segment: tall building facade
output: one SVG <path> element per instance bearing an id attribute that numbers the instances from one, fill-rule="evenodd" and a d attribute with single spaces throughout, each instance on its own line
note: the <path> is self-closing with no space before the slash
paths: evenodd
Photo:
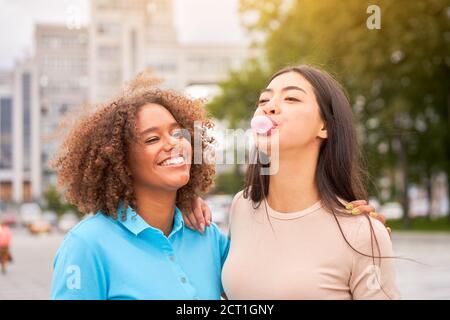
<path id="1" fill-rule="evenodd" d="M 89 75 L 88 70 L 88 34 L 86 28 L 70 29 L 63 25 L 37 25 L 35 31 L 35 61 L 37 70 L 41 116 L 40 120 L 41 126 L 41 155 L 43 182 L 43 189 L 55 184 L 56 177 L 54 173 L 49 167 L 49 163 L 61 141 L 61 135 L 58 127 L 63 117 L 73 108 L 88 102 Z"/>
<path id="2" fill-rule="evenodd" d="M 40 201 L 45 190 L 56 183 L 56 175 L 48 165 L 61 141 L 59 125 L 64 116 L 74 107 L 88 103 L 95 103 L 107 100 L 119 94 L 125 83 L 143 69 L 151 69 L 156 77 L 164 79 L 162 86 L 190 93 L 189 88 L 202 87 L 201 97 L 208 96 L 231 68 L 238 68 L 249 55 L 248 47 L 241 45 L 196 45 L 179 43 L 175 26 L 173 0 L 91 0 L 91 21 L 87 27 L 73 28 L 62 25 L 38 24 L 35 29 L 34 40 L 35 53 L 33 57 L 17 64 L 12 72 L 0 72 L 0 200 L 4 202 L 16 202 Z"/>
<path id="3" fill-rule="evenodd" d="M 25 201 L 39 201 L 42 193 L 41 139 L 40 130 L 40 119 L 41 121 L 38 82 L 38 73 L 34 59 L 30 59 L 16 65 L 13 75 L 13 87 L 12 104 L 13 108 L 12 117 L 12 142 L 13 148 L 12 157 L 13 161 L 12 166 L 13 177 L 12 182 L 12 198 L 13 202 L 18 203 Z"/>
<path id="4" fill-rule="evenodd" d="M 12 72 L 2 71 L 0 74 L 0 202 L 5 202 L 12 201 L 13 161 L 13 129 L 12 125 L 13 115 L 13 107 L 12 103 L 13 99 L 12 84 L 13 76 Z"/>
<path id="5" fill-rule="evenodd" d="M 94 102 L 103 101 L 119 93 L 124 83 L 129 80 L 140 71 L 146 69 L 151 69 L 156 76 L 164 80 L 162 86 L 182 91 L 192 86 L 202 85 L 203 87 L 214 86 L 226 77 L 228 72 L 232 68 L 238 68 L 249 55 L 249 49 L 243 45 L 182 44 L 178 40 L 174 19 L 174 13 L 173 0 L 134 0 L 130 1 L 120 0 L 91 0 L 91 22 L 89 29 L 90 47 L 89 51 L 90 73 L 90 99 Z"/>

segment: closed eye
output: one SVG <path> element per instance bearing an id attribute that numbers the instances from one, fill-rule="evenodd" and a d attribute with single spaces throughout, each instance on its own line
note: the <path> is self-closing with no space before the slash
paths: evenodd
<path id="1" fill-rule="evenodd" d="M 294 97 L 286 97 L 285 100 L 290 101 L 300 102 L 300 100 Z"/>
<path id="2" fill-rule="evenodd" d="M 146 140 L 145 141 L 146 144 L 151 144 L 156 142 L 159 141 L 159 137 L 152 137 Z"/>

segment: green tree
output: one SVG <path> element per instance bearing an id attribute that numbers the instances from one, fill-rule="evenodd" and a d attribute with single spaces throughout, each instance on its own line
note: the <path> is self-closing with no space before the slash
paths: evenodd
<path id="1" fill-rule="evenodd" d="M 55 187 L 51 186 L 44 192 L 45 208 L 48 210 L 54 211 L 58 216 L 60 216 L 67 212 L 72 211 L 78 214 L 79 214 L 78 211 L 75 206 L 69 204 L 62 200 L 61 196 L 57 189 Z"/>
<path id="2" fill-rule="evenodd" d="M 216 193 L 230 194 L 234 195 L 243 189 L 244 183 L 244 178 L 240 171 L 237 175 L 235 171 L 231 172 L 227 172 L 217 175 L 215 182 L 215 186 L 214 191 Z"/>
<path id="3" fill-rule="evenodd" d="M 252 59 L 246 62 L 248 63 L 240 70 L 231 71 L 227 79 L 219 84 L 223 93 L 211 101 L 207 106 L 208 111 L 216 118 L 226 120 L 231 128 L 243 128 L 251 117 L 255 111 L 260 91 L 265 87 L 269 71 L 262 67 L 258 60 Z"/>
<path id="4" fill-rule="evenodd" d="M 407 188 L 412 182 L 427 182 L 434 173 L 445 171 L 450 178 L 448 157 L 450 153 L 449 116 L 450 51 L 449 12 L 447 2 L 443 0 L 413 1 L 371 1 L 349 0 L 345 2 L 334 0 L 323 1 L 303 0 L 284 1 L 276 0 L 261 1 L 255 0 L 240 0 L 240 10 L 248 30 L 255 35 L 254 45 L 263 51 L 264 61 L 253 61 L 240 72 L 233 72 L 222 85 L 223 94 L 211 103 L 211 110 L 215 117 L 229 119 L 233 125 L 252 116 L 249 107 L 265 84 L 269 74 L 283 66 L 302 63 L 314 64 L 331 71 L 346 88 L 353 106 L 360 139 L 367 158 L 370 172 L 375 179 L 384 175 L 395 177 L 395 172 L 401 172 L 401 180 L 394 185 L 393 195 L 402 202 L 404 210 L 404 224 L 409 225 Z M 381 29 L 369 30 L 366 24 L 368 18 L 367 7 L 374 4 L 381 8 Z M 372 194 L 376 192 L 376 186 L 371 189 Z M 264 42 L 259 40 L 264 34 Z"/>

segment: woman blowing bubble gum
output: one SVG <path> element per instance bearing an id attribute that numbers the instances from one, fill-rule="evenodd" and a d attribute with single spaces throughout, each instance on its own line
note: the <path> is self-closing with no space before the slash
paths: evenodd
<path id="1" fill-rule="evenodd" d="M 226 295 L 231 299 L 398 299 L 399 295 L 395 282 L 392 246 L 388 230 L 383 225 L 383 217 L 375 213 L 365 200 L 354 201 L 367 198 L 356 140 L 350 105 L 340 85 L 327 73 L 319 69 L 304 65 L 282 69 L 276 73 L 262 92 L 251 123 L 256 139 L 255 161 L 248 165 L 244 190 L 234 197 L 230 211 L 230 249 L 223 268 L 222 279 Z M 194 214 L 188 215 L 189 225 L 194 226 L 209 220 L 209 213 L 203 214 L 201 208 L 194 208 Z"/>

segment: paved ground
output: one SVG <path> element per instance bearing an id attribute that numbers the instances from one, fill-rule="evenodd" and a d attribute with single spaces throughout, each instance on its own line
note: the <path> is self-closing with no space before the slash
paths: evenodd
<path id="1" fill-rule="evenodd" d="M 396 232 L 393 239 L 395 255 L 412 258 L 425 265 L 417 263 L 399 260 L 396 262 L 397 270 L 397 282 L 402 294 L 402 298 L 407 299 L 450 299 L 450 234 L 430 234 L 425 233 L 421 234 Z"/>
<path id="2" fill-rule="evenodd" d="M 431 266 L 425 266 L 413 262 L 397 261 L 397 268 L 398 284 L 404 299 L 450 299 L 450 234 L 402 233 L 397 231 L 394 235 L 394 248 L 397 255 L 413 258 Z M 62 234 L 54 234 L 42 236 L 32 236 L 23 230 L 15 230 L 12 248 L 15 260 L 9 267 L 8 274 L 4 276 L 0 274 L 0 299 L 48 299 L 49 295 L 52 271 L 52 262 L 54 254 L 63 238 Z"/>
<path id="3" fill-rule="evenodd" d="M 0 274 L 0 299 L 49 299 L 53 257 L 57 250 L 64 236 L 61 234 L 51 234 L 47 235 L 33 236 L 24 230 L 13 230 L 12 255 L 13 253 L 14 263 L 9 265 L 7 275 Z"/>

